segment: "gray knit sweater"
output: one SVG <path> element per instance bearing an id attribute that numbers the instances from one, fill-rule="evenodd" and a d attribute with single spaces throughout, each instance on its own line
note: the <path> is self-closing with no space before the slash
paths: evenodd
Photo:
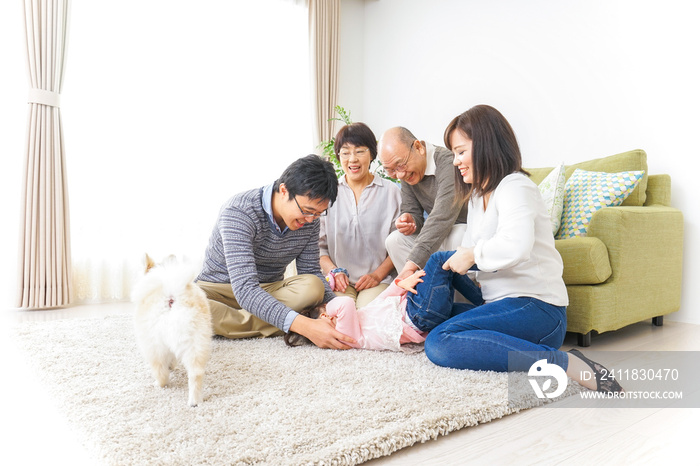
<path id="1" fill-rule="evenodd" d="M 196 280 L 218 283 L 231 283 L 233 293 L 242 308 L 280 329 L 284 328 L 285 318 L 291 309 L 278 301 L 260 287 L 260 283 L 268 283 L 282 280 L 287 265 L 295 259 L 298 274 L 316 274 L 326 287 L 324 303 L 335 297 L 322 274 L 319 262 L 319 235 L 320 223 L 318 219 L 297 230 L 291 230 L 281 233 L 272 225 L 262 206 L 263 187 L 238 194 L 223 205 L 206 250 L 203 269 Z"/>
<path id="2" fill-rule="evenodd" d="M 436 167 L 435 175 L 426 175 L 420 182 L 413 186 L 406 183 L 401 183 L 402 195 L 401 213 L 411 213 L 416 223 L 417 239 L 408 259 L 420 267 L 423 267 L 432 253 L 438 250 L 441 244 L 449 234 L 452 227 L 455 223 L 466 223 L 467 208 L 463 200 L 455 201 L 455 168 L 452 163 L 454 155 L 447 149 L 436 145 L 434 153 L 434 159 Z M 424 223 L 423 216 L 424 211 L 429 215 Z"/>

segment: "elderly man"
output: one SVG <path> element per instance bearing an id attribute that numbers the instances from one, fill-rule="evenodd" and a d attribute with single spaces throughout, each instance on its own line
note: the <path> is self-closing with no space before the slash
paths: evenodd
<path id="1" fill-rule="evenodd" d="M 379 142 L 378 156 L 387 174 L 400 180 L 402 195 L 401 214 L 396 222 L 397 229 L 387 237 L 385 245 L 391 260 L 399 273 L 398 278 L 404 278 L 423 267 L 431 254 L 438 250 L 454 250 L 460 245 L 466 229 L 467 210 L 464 201 L 455 199 L 455 169 L 452 163 L 452 152 L 442 147 L 438 147 L 417 139 L 407 128 L 396 127 L 385 131 Z"/>

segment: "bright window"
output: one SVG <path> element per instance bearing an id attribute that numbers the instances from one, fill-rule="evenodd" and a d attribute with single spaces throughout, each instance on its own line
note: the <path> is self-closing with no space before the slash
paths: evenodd
<path id="1" fill-rule="evenodd" d="M 232 1 L 228 0 L 173 1 L 155 0 L 123 0 L 119 2 L 72 1 L 67 63 L 62 100 L 69 187 L 72 243 L 77 302 L 127 298 L 133 275 L 145 251 L 158 258 L 171 253 L 201 260 L 220 207 L 232 194 L 273 182 L 290 162 L 313 151 L 310 114 L 307 9 L 287 0 Z"/>

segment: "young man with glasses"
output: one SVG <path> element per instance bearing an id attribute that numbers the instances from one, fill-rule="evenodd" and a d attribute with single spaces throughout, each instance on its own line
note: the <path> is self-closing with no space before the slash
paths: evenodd
<path id="1" fill-rule="evenodd" d="M 397 229 L 388 236 L 385 243 L 387 251 L 399 274 L 397 278 L 405 278 L 425 265 L 430 255 L 439 250 L 454 250 L 460 245 L 466 228 L 466 207 L 463 201 L 455 199 L 455 169 L 452 164 L 453 156 L 449 150 L 418 140 L 407 128 L 396 127 L 385 131 L 379 142 L 378 156 L 387 174 L 401 181 L 401 214 L 396 222 Z"/>
<path id="2" fill-rule="evenodd" d="M 343 342 L 355 342 L 351 338 L 339 333 L 328 322 L 299 315 L 297 311 L 326 303 L 335 297 L 323 276 L 319 264 L 319 218 L 336 199 L 338 184 L 333 165 L 315 155 L 309 155 L 293 162 L 273 184 L 236 195 L 222 207 L 205 253 L 203 268 L 197 279 L 197 283 L 207 295 L 211 309 L 214 333 L 229 338 L 266 337 L 292 331 L 306 337 L 319 347 L 342 349 L 350 348 Z M 298 275 L 284 279 L 284 273 L 288 265 L 295 260 Z"/>

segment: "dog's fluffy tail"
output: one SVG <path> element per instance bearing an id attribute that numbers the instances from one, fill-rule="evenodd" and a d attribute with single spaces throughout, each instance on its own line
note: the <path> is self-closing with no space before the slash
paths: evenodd
<path id="1" fill-rule="evenodd" d="M 136 284 L 132 291 L 131 298 L 133 302 L 137 303 L 141 301 L 146 297 L 156 292 L 160 293 L 164 296 L 169 296 L 173 297 L 181 295 L 189 284 L 193 282 L 196 275 L 196 271 L 192 264 L 178 262 L 174 256 L 170 256 L 161 264 L 153 266 L 151 260 L 150 267 L 148 262 L 150 258 L 147 257 L 147 268 L 145 276 Z"/>

